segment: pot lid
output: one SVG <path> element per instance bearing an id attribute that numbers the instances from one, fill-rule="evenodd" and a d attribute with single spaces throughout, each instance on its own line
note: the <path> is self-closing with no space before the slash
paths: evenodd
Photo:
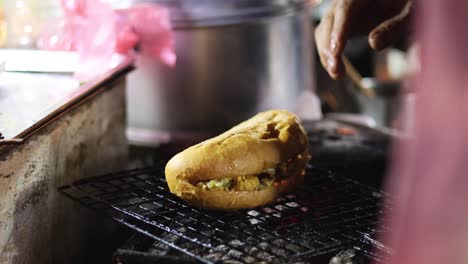
<path id="1" fill-rule="evenodd" d="M 140 0 L 133 3 L 153 3 L 165 6 L 170 9 L 172 23 L 174 27 L 200 26 L 214 26 L 234 24 L 263 18 L 282 15 L 294 12 L 301 9 L 311 6 L 319 2 L 319 0 Z"/>

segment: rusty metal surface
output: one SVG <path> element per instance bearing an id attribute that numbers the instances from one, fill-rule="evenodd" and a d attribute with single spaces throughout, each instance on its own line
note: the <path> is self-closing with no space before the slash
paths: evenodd
<path id="1" fill-rule="evenodd" d="M 98 257 L 96 253 L 105 238 L 109 236 L 115 226 L 110 222 L 64 199 L 55 191 L 55 187 L 88 174 L 103 173 L 125 168 L 128 153 L 125 134 L 125 81 L 123 75 L 119 80 L 99 87 L 104 88 L 101 93 L 85 101 L 81 107 L 76 107 L 67 114 L 61 116 L 29 137 L 23 144 L 17 145 L 6 153 L 0 154 L 0 263 L 92 263 L 87 260 Z"/>
<path id="2" fill-rule="evenodd" d="M 7 145 L 22 143 L 21 139 L 24 140 L 49 124 L 64 114 L 79 106 L 88 100 L 103 92 L 115 79 L 120 77 L 133 69 L 132 65 L 133 61 L 129 59 L 124 61 L 113 69 L 104 73 L 99 77 L 85 84 L 81 85 L 70 75 L 57 74 L 23 73 L 4 73 L 3 79 L 11 79 L 4 83 L 0 82 L 0 132 L 3 133 L 4 139 L 0 139 L 0 155 Z"/>

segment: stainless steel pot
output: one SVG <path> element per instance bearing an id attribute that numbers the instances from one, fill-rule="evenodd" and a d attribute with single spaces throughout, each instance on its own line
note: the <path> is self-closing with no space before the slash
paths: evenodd
<path id="1" fill-rule="evenodd" d="M 311 95 L 314 89 L 313 74 L 313 56 L 312 25 L 310 15 L 313 0 L 188 0 L 176 1 L 150 1 L 168 6 L 171 11 L 172 22 L 175 32 L 177 63 L 175 68 L 167 67 L 149 57 L 139 56 L 136 63 L 137 70 L 128 77 L 128 136 L 130 141 L 136 144 L 155 144 L 177 138 L 223 130 L 247 118 L 256 112 L 272 108 L 285 108 L 300 114 L 298 99 L 305 94 Z M 314 110 L 319 113 L 318 101 L 315 101 Z"/>

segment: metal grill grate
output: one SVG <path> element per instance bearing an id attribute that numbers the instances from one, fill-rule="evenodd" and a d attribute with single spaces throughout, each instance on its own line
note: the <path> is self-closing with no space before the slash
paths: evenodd
<path id="1" fill-rule="evenodd" d="M 383 208 L 381 201 L 382 193 L 372 188 L 349 179 L 308 166 L 305 185 L 292 194 L 279 198 L 273 203 L 256 209 L 231 212 L 212 212 L 193 208 L 169 192 L 161 168 L 139 169 L 80 180 L 70 185 L 59 188 L 62 193 L 88 207 L 106 212 L 118 221 L 150 236 L 177 250 L 185 253 L 203 262 L 254 263 L 263 261 L 277 263 L 292 262 L 307 259 L 311 257 L 338 251 L 358 243 L 367 237 L 375 236 L 377 232 L 388 230 L 385 226 L 378 225 L 377 219 Z"/>

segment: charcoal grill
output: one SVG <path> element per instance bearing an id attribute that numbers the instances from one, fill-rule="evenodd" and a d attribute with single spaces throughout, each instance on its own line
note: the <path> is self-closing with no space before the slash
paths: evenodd
<path id="1" fill-rule="evenodd" d="M 62 193 L 90 208 L 96 209 L 110 214 L 114 219 L 202 262 L 211 263 L 220 261 L 235 263 L 256 263 L 262 261 L 277 263 L 294 262 L 338 251 L 357 244 L 366 236 L 371 236 L 387 228 L 378 224 L 377 218 L 384 206 L 381 202 L 382 193 L 373 188 L 334 174 L 329 171 L 322 171 L 309 166 L 307 169 L 306 184 L 294 193 L 277 199 L 274 203 L 255 209 L 224 213 L 207 211 L 194 208 L 169 193 L 162 170 L 153 168 L 147 169 L 139 169 L 81 180 L 71 185 L 59 188 Z"/>
<path id="2" fill-rule="evenodd" d="M 390 230 L 379 223 L 378 219 L 383 210 L 388 210 L 381 200 L 386 195 L 376 188 L 343 175 L 343 167 L 339 170 L 327 169 L 312 162 L 306 168 L 305 184 L 293 193 L 279 198 L 274 203 L 254 209 L 231 212 L 217 212 L 202 210 L 191 206 L 169 192 L 163 173 L 164 163 L 145 169 L 137 169 L 84 179 L 59 188 L 60 192 L 87 207 L 106 213 L 116 220 L 148 237 L 153 238 L 144 245 L 120 248 L 115 254 L 119 258 L 145 259 L 145 262 L 134 261 L 130 263 L 150 263 L 151 257 L 159 256 L 157 263 L 171 263 L 175 262 L 188 263 L 198 262 L 207 263 L 256 263 L 260 262 L 277 263 L 326 263 L 339 252 L 338 258 L 349 256 L 349 249 L 356 255 L 361 256 L 378 263 L 391 251 L 377 239 L 381 233 Z M 309 138 L 317 134 L 309 133 Z"/>

